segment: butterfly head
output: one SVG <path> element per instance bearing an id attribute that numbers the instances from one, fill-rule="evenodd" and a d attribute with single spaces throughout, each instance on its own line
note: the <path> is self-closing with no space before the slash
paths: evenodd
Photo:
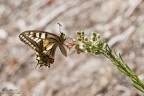
<path id="1" fill-rule="evenodd" d="M 66 40 L 66 38 L 65 34 L 61 32 L 60 37 L 61 40 L 64 41 Z"/>

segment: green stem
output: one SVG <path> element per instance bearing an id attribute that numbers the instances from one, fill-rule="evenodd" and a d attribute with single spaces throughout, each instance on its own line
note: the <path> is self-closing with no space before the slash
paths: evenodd
<path id="1" fill-rule="evenodd" d="M 109 54 L 104 54 L 105 56 L 111 60 L 114 64 L 115 65 L 116 65 L 119 70 L 125 75 L 129 77 L 130 77 L 130 79 L 134 82 L 132 83 L 131 83 L 134 87 L 138 89 L 144 93 L 144 84 L 137 76 L 124 62 L 120 62 L 123 60 L 119 59 L 121 60 L 116 59 L 115 55 L 111 54 L 113 53 L 107 53 Z M 106 53 L 105 51 L 104 53 Z"/>

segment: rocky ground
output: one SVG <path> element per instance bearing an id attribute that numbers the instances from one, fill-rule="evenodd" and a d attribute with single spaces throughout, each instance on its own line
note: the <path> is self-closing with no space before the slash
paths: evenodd
<path id="1" fill-rule="evenodd" d="M 110 60 L 101 55 L 99 56 L 93 56 L 85 53 L 77 54 L 74 49 L 68 51 L 68 55 L 69 56 L 65 57 L 60 53 L 59 48 L 56 52 L 55 63 L 49 68 L 44 67 L 40 68 L 35 68 L 37 61 L 35 60 L 36 56 L 32 50 L 19 40 L 18 36 L 21 32 L 32 29 L 37 30 L 42 30 L 54 33 L 59 35 L 59 28 L 57 24 L 58 22 L 63 25 L 62 30 L 66 35 L 72 38 L 76 38 L 77 36 L 76 31 L 85 31 L 86 35 L 90 36 L 93 31 L 102 35 L 100 36 L 105 39 L 111 47 L 113 49 L 122 54 L 125 61 L 131 69 L 135 71 L 138 76 L 143 80 L 144 78 L 144 0 L 0 0 L 0 66 L 0 92 L 2 96 L 8 94 L 2 94 L 5 92 L 12 91 L 12 93 L 15 93 L 14 96 L 143 96 L 143 94 L 129 84 L 130 80 L 121 73 L 117 69 Z"/>

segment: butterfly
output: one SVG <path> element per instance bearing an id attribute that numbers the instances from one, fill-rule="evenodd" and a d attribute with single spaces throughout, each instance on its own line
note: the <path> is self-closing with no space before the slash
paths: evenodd
<path id="1" fill-rule="evenodd" d="M 46 66 L 50 67 L 50 65 L 54 63 L 55 52 L 57 47 L 59 47 L 59 48 L 64 56 L 67 56 L 67 52 L 64 46 L 65 45 L 64 43 L 66 39 L 65 34 L 61 32 L 60 35 L 58 35 L 51 33 L 43 31 L 33 30 L 28 30 L 30 31 L 26 31 L 20 34 L 19 36 L 20 40 L 26 44 L 34 50 L 37 57 L 36 59 L 38 62 L 38 64 L 36 64 L 41 66 L 39 67 Z"/>

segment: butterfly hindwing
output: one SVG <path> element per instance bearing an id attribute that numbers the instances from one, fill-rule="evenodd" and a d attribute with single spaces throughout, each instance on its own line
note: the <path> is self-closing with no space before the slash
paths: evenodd
<path id="1" fill-rule="evenodd" d="M 64 39 L 62 35 L 59 36 L 55 34 L 42 31 L 30 30 L 32 31 L 26 31 L 20 34 L 19 37 L 21 41 L 28 45 L 34 50 L 35 50 L 37 58 L 36 59 L 38 62 L 38 66 L 39 64 L 41 68 L 41 66 L 46 66 L 50 67 L 51 66 L 49 65 L 54 63 L 54 58 L 56 49 L 59 45 L 60 51 L 61 49 L 62 54 L 66 56 L 67 54 L 67 53 L 63 45 L 64 45 L 65 37 Z"/>

